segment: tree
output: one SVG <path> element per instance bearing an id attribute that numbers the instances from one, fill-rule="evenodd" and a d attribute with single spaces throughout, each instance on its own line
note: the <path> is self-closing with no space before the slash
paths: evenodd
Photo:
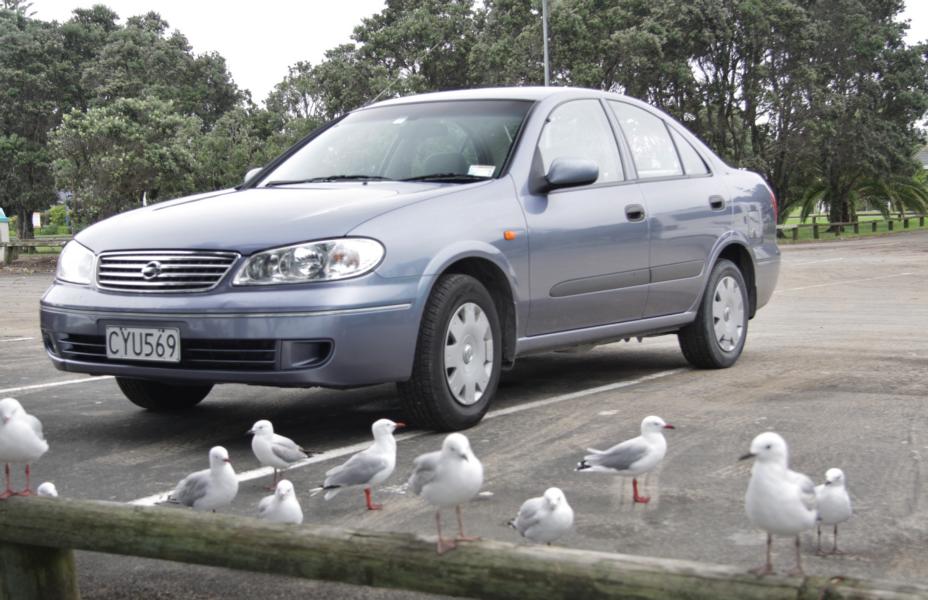
<path id="1" fill-rule="evenodd" d="M 57 185 L 74 193 L 75 219 L 81 224 L 86 224 L 142 204 L 143 195 L 150 201 L 162 200 L 192 192 L 197 164 L 191 147 L 200 134 L 201 124 L 198 118 L 178 114 L 171 103 L 155 99 L 118 98 L 106 106 L 90 108 L 86 113 L 74 110 L 65 116 L 60 127 L 53 132 L 51 149 L 55 158 L 54 168 Z"/>
<path id="2" fill-rule="evenodd" d="M 46 147 L 48 130 L 57 124 L 60 107 L 58 93 L 65 79 L 65 72 L 61 39 L 54 27 L 49 24 L 27 18 L 22 11 L 3 8 L 0 12 L 0 204 L 8 213 L 17 215 L 18 234 L 21 239 L 33 237 L 31 213 L 38 210 L 44 210 L 55 198 L 49 158 Z"/>

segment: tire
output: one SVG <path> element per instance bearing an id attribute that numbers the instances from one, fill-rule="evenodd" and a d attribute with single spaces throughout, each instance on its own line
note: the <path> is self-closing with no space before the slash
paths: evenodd
<path id="1" fill-rule="evenodd" d="M 713 267 L 694 322 L 685 327 L 678 332 L 679 345 L 686 360 L 696 368 L 711 369 L 731 367 L 741 355 L 748 332 L 749 306 L 746 284 L 738 267 L 729 260 L 720 259 Z"/>
<path id="2" fill-rule="evenodd" d="M 460 274 L 450 274 L 440 278 L 434 287 L 426 304 L 420 326 L 411 379 L 397 384 L 402 403 L 411 421 L 419 426 L 440 431 L 453 431 L 469 428 L 481 420 L 495 395 L 500 375 L 502 349 L 499 319 L 494 303 L 487 289 L 476 278 Z"/>
<path id="3" fill-rule="evenodd" d="M 179 411 L 191 408 L 204 399 L 211 391 L 213 384 L 172 384 L 154 381 L 120 377 L 116 377 L 116 381 L 123 394 L 133 403 L 138 406 L 154 412 L 166 412 Z"/>

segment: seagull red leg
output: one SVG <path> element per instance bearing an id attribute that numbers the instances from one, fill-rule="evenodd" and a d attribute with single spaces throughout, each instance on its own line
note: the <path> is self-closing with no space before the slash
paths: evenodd
<path id="1" fill-rule="evenodd" d="M 441 555 L 448 551 L 455 549 L 457 546 L 454 540 L 445 541 L 442 536 L 441 525 L 440 510 L 436 510 L 436 523 L 438 536 L 437 547 L 437 554 Z"/>
<path id="2" fill-rule="evenodd" d="M 370 487 L 366 487 L 364 490 L 366 502 L 367 510 L 379 510 L 383 508 L 383 504 L 376 504 L 372 503 L 372 493 Z"/>
<path id="3" fill-rule="evenodd" d="M 635 503 L 641 503 L 646 504 L 650 501 L 650 497 L 644 496 L 640 496 L 639 494 L 637 480 L 636 478 L 633 478 L 633 499 Z"/>
<path id="4" fill-rule="evenodd" d="M 5 500 L 16 493 L 11 489 L 10 472 L 10 466 L 7 462 L 4 469 L 5 473 L 5 490 L 0 496 L 0 500 Z"/>
<path id="5" fill-rule="evenodd" d="M 796 564 L 793 570 L 788 572 L 788 575 L 793 576 L 804 576 L 804 572 L 802 568 L 801 561 L 800 542 L 800 538 L 798 534 L 795 539 L 795 550 Z"/>
<path id="6" fill-rule="evenodd" d="M 25 471 L 26 485 L 24 489 L 15 494 L 21 496 L 31 496 L 32 494 L 30 482 L 30 468 L 29 464 L 26 464 Z"/>
<path id="7" fill-rule="evenodd" d="M 749 572 L 758 576 L 770 575 L 774 573 L 772 562 L 771 549 L 772 551 L 772 535 L 768 533 L 767 535 L 766 554 L 766 564 L 750 570 Z"/>
<path id="8" fill-rule="evenodd" d="M 460 505 L 456 505 L 456 511 L 459 528 L 459 534 L 455 541 L 476 541 L 480 540 L 480 537 L 474 536 L 467 536 L 464 534 L 463 527 L 462 517 Z"/>

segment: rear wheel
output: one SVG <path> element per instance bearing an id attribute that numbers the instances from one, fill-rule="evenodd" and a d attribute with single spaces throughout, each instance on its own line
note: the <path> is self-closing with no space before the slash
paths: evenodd
<path id="1" fill-rule="evenodd" d="M 501 337 L 499 320 L 494 302 L 485 287 L 475 278 L 460 273 L 442 276 L 435 285 L 426 305 L 420 328 L 411 380 L 398 384 L 398 391 L 411 420 L 421 426 L 443 431 L 465 429 L 478 423 L 486 412 L 497 388 L 501 366 Z"/>
<path id="2" fill-rule="evenodd" d="M 118 377 L 116 381 L 123 394 L 133 403 L 148 410 L 156 412 L 167 412 L 184 410 L 194 406 L 204 399 L 211 391 L 213 384 L 175 384 L 146 380 Z"/>
<path id="3" fill-rule="evenodd" d="M 729 260 L 721 259 L 714 266 L 698 310 L 696 320 L 678 333 L 679 343 L 685 358 L 694 366 L 700 368 L 727 368 L 735 363 L 743 350 L 748 328 L 748 295 L 743 276 L 737 266 Z"/>

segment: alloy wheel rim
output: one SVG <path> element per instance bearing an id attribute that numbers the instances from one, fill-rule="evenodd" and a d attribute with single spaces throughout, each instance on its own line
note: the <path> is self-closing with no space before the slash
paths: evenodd
<path id="1" fill-rule="evenodd" d="M 489 384 L 493 368 L 494 346 L 490 322 L 482 308 L 474 302 L 467 302 L 455 309 L 452 314 L 446 329 L 444 353 L 444 371 L 448 388 L 457 403 L 466 406 L 473 405 L 481 400 Z"/>
<path id="2" fill-rule="evenodd" d="M 718 283 L 714 291 L 712 308 L 714 333 L 716 341 L 721 349 L 726 352 L 730 352 L 738 347 L 744 332 L 745 319 L 743 293 L 738 283 L 732 276 L 724 276 Z"/>

